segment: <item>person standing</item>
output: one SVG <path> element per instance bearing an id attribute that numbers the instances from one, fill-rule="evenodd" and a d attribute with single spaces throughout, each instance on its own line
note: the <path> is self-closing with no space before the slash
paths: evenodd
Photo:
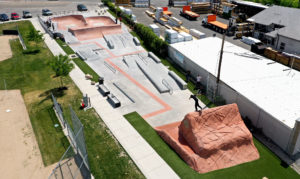
<path id="1" fill-rule="evenodd" d="M 195 111 L 201 111 L 202 109 L 203 108 L 199 105 L 199 101 L 196 95 L 192 94 L 192 96 L 191 94 L 189 99 L 192 99 L 190 98 L 194 99 L 195 103 Z M 198 106 L 200 109 L 201 110 L 198 110 Z"/>
<path id="2" fill-rule="evenodd" d="M 198 90 L 198 92 L 197 92 L 198 94 L 201 87 L 201 81 L 202 77 L 198 74 L 196 78 L 196 84 L 194 90 Z"/>
<path id="3" fill-rule="evenodd" d="M 191 72 L 188 70 L 186 73 L 186 82 L 188 83 L 190 78 Z"/>

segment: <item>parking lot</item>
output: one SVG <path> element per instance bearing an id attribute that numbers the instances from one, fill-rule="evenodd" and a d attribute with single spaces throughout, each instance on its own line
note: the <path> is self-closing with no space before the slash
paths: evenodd
<path id="1" fill-rule="evenodd" d="M 47 8 L 51 10 L 55 14 L 61 14 L 73 12 L 77 11 L 76 5 L 81 3 L 85 4 L 89 10 L 97 9 L 97 3 L 99 3 L 99 0 L 88 0 L 84 1 L 80 0 L 62 0 L 58 1 L 38 0 L 18 0 L 20 1 L 14 0 L 16 1 L 0 1 L 0 13 L 6 13 L 10 18 L 10 14 L 13 12 L 19 13 L 20 16 L 22 16 L 22 11 L 26 10 L 30 11 L 33 16 L 41 15 L 42 9 Z M 169 11 L 173 12 L 173 16 L 179 19 L 183 22 L 183 26 L 189 29 L 196 29 L 206 34 L 207 37 L 211 36 L 215 33 L 217 37 L 223 38 L 221 34 L 210 29 L 203 27 L 201 21 L 206 14 L 201 14 L 197 21 L 191 21 L 179 15 L 181 8 L 169 7 Z M 137 17 L 137 21 L 146 25 L 153 24 L 155 20 L 146 15 L 145 11 L 149 8 L 139 8 L 131 7 L 132 11 Z M 226 36 L 226 40 L 232 43 L 241 47 L 249 50 L 250 46 L 233 37 Z M 168 0 L 151 0 L 151 5 L 158 7 L 168 6 Z M 161 35 L 164 36 L 165 27 L 157 23 L 161 30 Z M 228 20 L 218 17 L 217 16 L 217 20 L 222 22 L 228 24 Z"/>
<path id="2" fill-rule="evenodd" d="M 98 0 L 85 0 L 87 1 L 79 0 L 61 0 L 57 1 L 39 0 L 12 0 L 10 1 L 0 1 L 0 14 L 4 13 L 8 15 L 10 19 L 10 15 L 13 11 L 14 12 L 18 13 L 22 18 L 22 11 L 26 10 L 31 12 L 32 16 L 35 17 L 42 14 L 42 9 L 46 8 L 51 10 L 54 14 L 57 13 L 68 13 L 72 11 L 77 11 L 77 4 L 83 3 L 83 4 L 87 6 L 88 10 L 93 10 L 97 8 L 97 3 L 101 2 Z"/>
<path id="3" fill-rule="evenodd" d="M 208 28 L 203 27 L 201 22 L 202 20 L 205 16 L 205 14 L 201 14 L 199 18 L 195 21 L 189 20 L 184 17 L 180 16 L 180 12 L 181 8 L 173 7 L 169 7 L 169 11 L 173 13 L 172 17 L 173 16 L 177 18 L 183 22 L 183 26 L 188 29 L 196 29 L 206 34 L 206 38 L 207 37 L 213 36 L 215 33 L 217 37 L 222 38 L 221 34 L 212 30 Z M 136 14 L 137 20 L 138 22 L 147 25 L 155 23 L 159 26 L 161 31 L 161 35 L 164 36 L 164 32 L 166 28 L 158 23 L 153 19 L 148 16 L 145 12 L 145 11 L 150 9 L 146 8 L 139 8 L 131 7 L 132 11 L 135 16 Z M 250 46 L 240 41 L 240 39 L 235 39 L 234 36 L 226 36 L 226 41 L 228 41 L 236 45 L 246 49 L 250 51 Z M 168 5 L 168 0 L 151 0 L 151 4 L 156 7 L 164 7 Z M 228 24 L 228 20 L 223 18 L 217 17 L 217 20 L 226 24 Z"/>

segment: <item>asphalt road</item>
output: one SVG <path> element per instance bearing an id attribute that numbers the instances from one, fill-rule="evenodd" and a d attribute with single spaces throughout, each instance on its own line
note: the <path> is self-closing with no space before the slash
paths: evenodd
<path id="1" fill-rule="evenodd" d="M 49 9 L 54 13 L 60 13 L 73 11 L 77 11 L 77 4 L 81 3 L 86 5 L 89 10 L 93 10 L 97 8 L 97 3 L 101 2 L 99 1 L 101 0 L 61 0 L 57 1 L 39 0 L 0 0 L 0 13 L 6 13 L 10 18 L 10 13 L 14 12 L 19 13 L 20 16 L 22 16 L 22 10 L 26 10 L 30 11 L 33 16 L 41 15 L 41 11 L 45 8 Z"/>
<path id="2" fill-rule="evenodd" d="M 191 21 L 187 19 L 184 17 L 180 16 L 180 12 L 181 8 L 179 8 L 169 7 L 169 11 L 173 12 L 173 16 L 177 18 L 183 22 L 183 26 L 187 28 L 188 29 L 196 29 L 206 34 L 206 38 L 207 37 L 213 36 L 215 33 L 217 37 L 222 38 L 222 34 L 219 33 L 208 28 L 203 27 L 201 21 L 204 18 L 205 14 L 201 15 L 200 16 L 196 21 Z M 158 23 L 156 23 L 154 19 L 150 18 L 145 12 L 145 11 L 150 9 L 146 8 L 139 8 L 131 7 L 132 11 L 135 16 L 136 14 L 137 20 L 138 22 L 147 25 L 155 23 L 159 26 L 161 31 L 161 35 L 164 36 L 164 32 L 166 28 Z M 238 39 L 233 38 L 235 37 L 226 36 L 226 41 L 228 41 L 236 45 L 246 49 L 250 51 L 250 46 L 242 42 Z M 157 7 L 163 7 L 168 5 L 168 0 L 151 0 L 151 4 Z M 226 24 L 228 24 L 228 20 L 223 18 L 217 17 L 217 20 Z"/>

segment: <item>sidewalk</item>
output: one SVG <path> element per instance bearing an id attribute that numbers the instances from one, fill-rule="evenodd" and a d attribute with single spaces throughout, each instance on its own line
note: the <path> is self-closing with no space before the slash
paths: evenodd
<path id="1" fill-rule="evenodd" d="M 179 178 L 177 175 L 168 165 L 140 135 L 121 114 L 110 105 L 106 99 L 98 91 L 96 86 L 91 85 L 89 80 L 86 80 L 83 72 L 75 65 L 75 69 L 70 73 L 70 77 L 72 78 L 75 83 L 84 94 L 88 94 L 90 98 L 92 106 L 101 117 L 108 127 L 113 134 L 142 172 L 147 178 Z"/>
<path id="2" fill-rule="evenodd" d="M 75 67 L 70 74 L 70 76 L 74 82 L 78 87 L 83 94 L 87 94 L 90 98 L 92 106 L 96 111 L 125 150 L 127 152 L 146 178 L 179 178 L 177 175 L 170 167 L 140 135 L 118 111 L 114 109 L 102 95 L 98 92 L 97 87 L 90 84 L 90 81 L 85 79 L 85 74 L 74 64 Z M 65 54 L 61 47 L 47 34 L 44 35 L 45 42 L 50 50 L 54 55 Z M 37 18 L 31 19 L 31 21 L 35 28 L 43 33 L 45 33 L 44 29 L 41 26 Z"/>

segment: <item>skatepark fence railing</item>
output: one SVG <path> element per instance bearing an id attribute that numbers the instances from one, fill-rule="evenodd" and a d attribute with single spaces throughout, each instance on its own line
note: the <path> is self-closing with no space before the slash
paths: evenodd
<path id="1" fill-rule="evenodd" d="M 64 133 L 69 141 L 70 145 L 65 152 L 56 166 L 53 170 L 48 179 L 54 179 L 61 178 L 59 179 L 70 178 L 74 179 L 77 178 L 91 178 L 89 167 L 88 156 L 86 148 L 84 133 L 84 127 L 74 111 L 70 105 L 70 114 L 73 126 L 73 130 L 68 121 L 64 119 L 63 115 L 63 111 L 60 105 L 57 101 L 53 94 L 51 94 L 54 105 L 54 109 L 57 116 L 63 128 Z"/>

